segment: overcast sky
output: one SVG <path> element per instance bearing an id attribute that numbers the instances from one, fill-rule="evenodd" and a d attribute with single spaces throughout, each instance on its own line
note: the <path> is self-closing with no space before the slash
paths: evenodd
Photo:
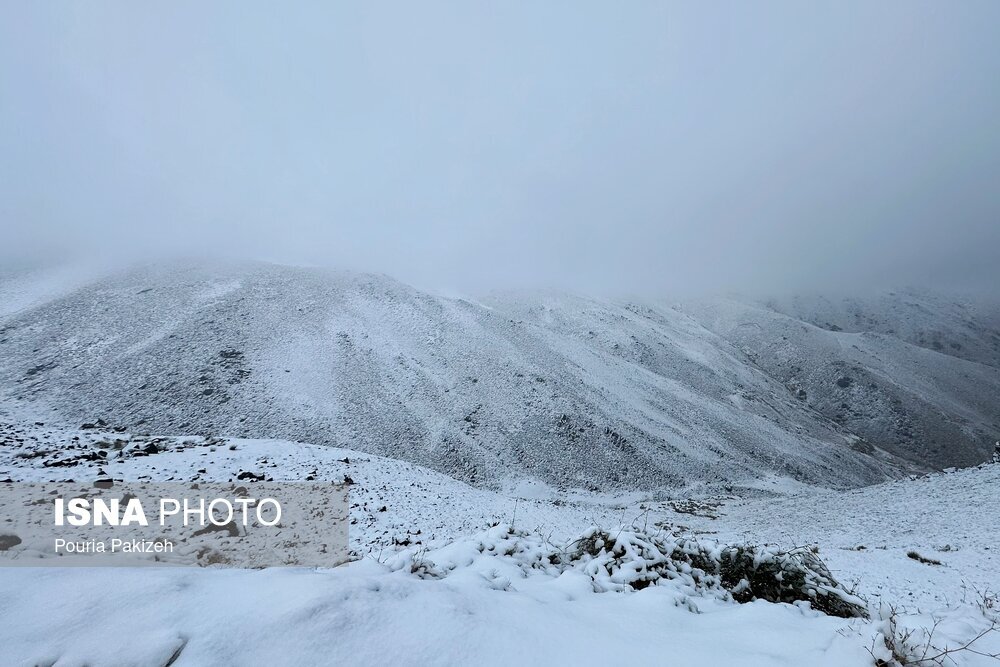
<path id="1" fill-rule="evenodd" d="M 1000 278 L 1000 2 L 570 2 L 74 3 L 0 1 L 0 258 L 39 253 L 217 253 L 382 271 L 422 286 L 476 290 L 496 286 L 556 285 L 587 291 L 673 292 L 739 289 L 854 289 L 876 284 L 922 284 L 996 289 Z"/>

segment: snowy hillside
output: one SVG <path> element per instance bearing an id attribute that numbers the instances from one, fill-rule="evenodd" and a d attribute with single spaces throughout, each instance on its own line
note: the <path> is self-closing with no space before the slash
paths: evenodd
<path id="1" fill-rule="evenodd" d="M 896 337 L 904 342 L 948 355 L 994 367 L 1000 367 L 1000 310 L 995 301 L 980 297 L 948 298 L 914 289 L 879 292 L 867 297 L 845 297 L 835 298 L 803 295 L 781 299 L 769 299 L 766 304 L 771 309 L 828 330 L 852 333 L 872 332 Z"/>
<path id="2" fill-rule="evenodd" d="M 772 473 L 805 483 L 838 486 L 866 485 L 896 475 L 901 465 L 918 469 L 983 461 L 998 430 L 999 369 L 913 346 L 882 334 L 830 332 L 769 310 L 735 302 L 691 304 L 678 308 L 541 293 L 494 296 L 479 302 L 428 295 L 385 277 L 250 263 L 222 265 L 174 264 L 131 270 L 82 282 L 78 274 L 7 276 L 0 288 L 9 302 L 0 325 L 0 391 L 13 411 L 68 427 L 100 419 L 136 432 L 219 434 L 299 440 L 354 449 L 413 462 L 481 487 L 530 476 L 560 487 L 615 489 L 747 486 Z"/>
<path id="3" fill-rule="evenodd" d="M 938 468 L 973 465 L 987 459 L 1000 430 L 1000 383 L 998 307 L 970 306 L 940 298 L 900 292 L 866 300 L 790 299 L 787 304 L 733 299 L 718 299 L 685 305 L 701 324 L 744 352 L 753 364 L 786 386 L 800 401 L 847 430 L 907 460 Z"/>

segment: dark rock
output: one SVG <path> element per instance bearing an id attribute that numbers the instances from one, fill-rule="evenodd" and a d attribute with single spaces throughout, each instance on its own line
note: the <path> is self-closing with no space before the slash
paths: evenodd
<path id="1" fill-rule="evenodd" d="M 42 372 L 50 370 L 58 365 L 54 362 L 50 362 L 48 363 L 40 364 L 31 368 L 26 371 L 26 376 L 30 377 Z"/>
<path id="2" fill-rule="evenodd" d="M 226 532 L 231 537 L 239 537 L 239 530 L 237 524 L 232 521 L 223 525 L 210 524 L 201 529 L 194 532 L 194 536 L 199 536 L 217 532 Z"/>
<path id="3" fill-rule="evenodd" d="M 0 534 L 0 551 L 6 551 L 22 542 L 21 538 L 16 535 L 10 534 Z"/>

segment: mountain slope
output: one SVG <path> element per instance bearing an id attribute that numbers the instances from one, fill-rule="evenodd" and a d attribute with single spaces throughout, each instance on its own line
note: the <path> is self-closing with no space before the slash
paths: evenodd
<path id="1" fill-rule="evenodd" d="M 31 303 L 0 320 L 0 386 L 9 407 L 71 426 L 101 418 L 134 430 L 170 433 L 193 432 L 292 439 L 346 447 L 414 462 L 478 485 L 532 476 L 558 486 L 601 488 L 746 484 L 772 474 L 814 484 L 848 486 L 872 483 L 891 475 L 901 457 L 925 466 L 924 451 L 897 445 L 894 432 L 861 440 L 850 423 L 836 423 L 818 402 L 798 400 L 781 373 L 747 354 L 745 341 L 700 310 L 618 303 L 553 294 L 500 295 L 478 303 L 429 295 L 382 276 L 245 263 L 220 265 L 169 264 L 124 271 Z M 977 432 L 988 430 L 989 406 L 967 403 L 978 380 L 990 389 L 993 377 L 952 359 L 917 372 L 887 362 L 883 371 L 911 379 L 941 375 L 948 379 L 930 404 Z M 975 457 L 972 445 L 944 452 L 959 461 Z"/>
<path id="2" fill-rule="evenodd" d="M 847 301 L 850 315 L 845 315 L 844 305 L 819 299 L 808 302 L 800 300 L 781 305 L 729 298 L 686 304 L 686 309 L 706 327 L 743 351 L 751 362 L 786 386 L 797 398 L 846 429 L 905 459 L 934 467 L 969 466 L 987 459 L 1000 431 L 1000 369 L 991 350 L 994 337 L 1000 340 L 1000 332 L 972 319 L 960 306 L 934 298 L 899 294 L 894 301 L 889 294 L 866 304 L 859 300 Z M 926 347 L 916 343 L 931 340 Z"/>
<path id="3" fill-rule="evenodd" d="M 894 337 L 906 343 L 962 359 L 1000 368 L 1000 308 L 983 297 L 946 297 L 911 289 L 878 292 L 865 297 L 830 297 L 802 295 L 783 299 L 768 299 L 765 305 L 770 309 L 828 330 L 855 333 L 870 332 Z"/>

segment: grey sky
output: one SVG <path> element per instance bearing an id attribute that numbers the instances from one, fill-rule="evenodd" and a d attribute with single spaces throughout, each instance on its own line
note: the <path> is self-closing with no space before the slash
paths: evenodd
<path id="1" fill-rule="evenodd" d="M 975 2 L 688 2 L 111 3 L 3 2 L 0 20 L 0 220 L 3 258 L 40 252 L 220 253 L 384 271 L 420 285 L 476 289 L 499 285 L 558 285 L 593 291 L 679 292 L 694 289 L 850 289 L 872 284 L 922 283 L 991 289 L 1000 277 L 1000 1 Z"/>

